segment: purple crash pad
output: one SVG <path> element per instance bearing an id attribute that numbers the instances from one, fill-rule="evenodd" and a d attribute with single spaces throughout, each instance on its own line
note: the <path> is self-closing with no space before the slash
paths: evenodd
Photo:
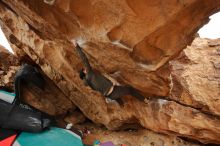
<path id="1" fill-rule="evenodd" d="M 112 142 L 108 141 L 110 142 L 101 143 L 100 146 L 115 146 Z"/>

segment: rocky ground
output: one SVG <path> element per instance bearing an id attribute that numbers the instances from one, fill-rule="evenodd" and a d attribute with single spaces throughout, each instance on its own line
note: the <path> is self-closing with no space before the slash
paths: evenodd
<path id="1" fill-rule="evenodd" d="M 170 136 L 162 134 L 158 134 L 146 129 L 136 126 L 130 126 L 130 128 L 119 131 L 110 131 L 103 127 L 98 126 L 90 123 L 85 123 L 82 125 L 77 125 L 76 127 L 82 130 L 87 129 L 91 132 L 91 133 L 84 137 L 83 140 L 84 143 L 89 145 L 93 144 L 95 140 L 100 140 L 98 141 L 105 142 L 110 141 L 116 145 L 116 146 L 120 146 L 125 143 L 125 146 L 198 146 L 203 145 L 196 142 L 189 142 L 175 136 Z"/>

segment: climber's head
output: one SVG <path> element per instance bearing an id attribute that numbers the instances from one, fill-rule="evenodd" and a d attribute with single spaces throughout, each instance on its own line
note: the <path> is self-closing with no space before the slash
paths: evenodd
<path id="1" fill-rule="evenodd" d="M 79 76 L 80 74 L 80 77 L 82 80 L 85 79 L 87 72 L 85 68 L 82 68 L 80 71 Z"/>

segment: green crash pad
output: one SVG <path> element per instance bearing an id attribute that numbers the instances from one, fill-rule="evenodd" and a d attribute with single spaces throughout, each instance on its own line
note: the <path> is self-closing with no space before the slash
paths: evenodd
<path id="1" fill-rule="evenodd" d="M 83 146 L 81 138 L 76 134 L 71 131 L 64 129 L 53 127 L 52 127 L 48 130 L 46 130 L 40 133 L 32 133 L 22 132 L 18 137 L 13 145 L 14 146 Z"/>

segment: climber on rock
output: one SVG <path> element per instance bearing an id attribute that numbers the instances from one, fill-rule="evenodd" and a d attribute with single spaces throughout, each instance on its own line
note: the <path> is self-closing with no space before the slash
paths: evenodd
<path id="1" fill-rule="evenodd" d="M 123 102 L 120 98 L 126 95 L 131 95 L 135 97 L 139 100 L 145 102 L 148 100 L 135 89 L 132 87 L 128 85 L 118 85 L 114 82 L 99 72 L 93 70 L 86 56 L 82 50 L 82 48 L 77 44 L 75 44 L 76 49 L 85 67 L 86 68 L 81 69 L 80 72 L 80 78 L 85 81 L 86 85 L 88 85 L 94 90 L 98 91 L 104 96 L 111 99 L 112 100 L 116 100 L 119 104 L 123 104 Z"/>

